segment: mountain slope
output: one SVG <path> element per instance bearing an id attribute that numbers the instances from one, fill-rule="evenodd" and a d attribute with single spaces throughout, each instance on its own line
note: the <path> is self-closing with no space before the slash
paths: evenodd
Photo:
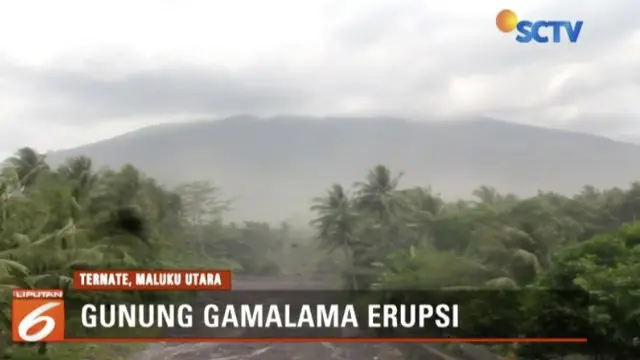
<path id="1" fill-rule="evenodd" d="M 483 119 L 451 122 L 412 122 L 386 118 L 349 119 L 345 118 L 329 118 L 323 119 L 284 117 L 265 119 L 242 116 L 220 121 L 154 126 L 98 143 L 50 154 L 48 159 L 54 163 L 70 156 L 87 155 L 93 158 L 97 166 L 119 166 L 128 161 L 167 184 L 210 178 L 231 197 L 237 196 L 235 218 L 277 221 L 292 215 L 306 213 L 311 198 L 320 194 L 335 181 L 348 185 L 354 181 L 362 179 L 369 168 L 379 163 L 385 164 L 394 170 L 406 172 L 403 185 L 429 185 L 448 198 L 467 197 L 474 188 L 483 184 L 494 186 L 501 191 L 528 195 L 540 189 L 568 193 L 577 192 L 584 183 L 601 187 L 624 186 L 640 177 L 640 146 L 616 142 L 602 137 Z"/>

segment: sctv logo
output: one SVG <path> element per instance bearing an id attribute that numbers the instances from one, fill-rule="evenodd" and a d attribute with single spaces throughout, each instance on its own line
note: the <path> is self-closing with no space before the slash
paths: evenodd
<path id="1" fill-rule="evenodd" d="M 519 21 L 515 13 L 510 10 L 506 9 L 499 12 L 496 18 L 496 25 L 500 31 L 507 33 L 517 30 L 516 41 L 522 43 L 528 43 L 532 41 L 539 43 L 549 43 L 547 42 L 559 43 L 567 40 L 572 43 L 577 42 L 583 25 L 583 21 L 550 21 L 546 20 L 536 21 L 523 20 Z"/>

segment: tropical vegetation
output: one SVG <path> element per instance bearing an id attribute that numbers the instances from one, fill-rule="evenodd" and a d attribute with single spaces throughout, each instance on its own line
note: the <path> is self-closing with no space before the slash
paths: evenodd
<path id="1" fill-rule="evenodd" d="M 542 296 L 523 303 L 517 321 L 506 326 L 511 337 L 529 334 L 548 334 L 561 326 L 557 323 L 571 311 L 583 328 L 571 329 L 589 337 L 588 345 L 533 345 L 503 348 L 522 359 L 547 359 L 570 354 L 581 354 L 600 359 L 631 359 L 640 353 L 640 222 L 636 222 L 640 209 L 640 183 L 634 183 L 627 189 L 617 188 L 602 190 L 586 185 L 574 197 L 543 191 L 529 198 L 520 198 L 513 194 L 505 194 L 485 185 L 474 191 L 475 200 L 448 202 L 428 187 L 400 188 L 400 177 L 384 166 L 378 165 L 369 171 L 364 180 L 350 187 L 334 184 L 324 196 L 316 198 L 312 209 L 318 214 L 312 224 L 316 227 L 320 243 L 329 250 L 337 250 L 345 260 L 343 269 L 345 285 L 353 289 L 474 289 L 500 291 L 519 290 L 535 294 L 544 294 L 543 290 L 562 290 L 588 294 L 589 303 L 583 307 L 584 311 L 562 308 Z M 477 320 L 486 317 L 501 307 L 495 305 L 478 309 Z"/>
<path id="2" fill-rule="evenodd" d="M 15 350 L 10 340 L 10 301 L 12 288 L 68 288 L 71 283 L 71 272 L 75 269 L 180 268 L 229 268 L 239 272 L 260 273 L 277 271 L 274 261 L 267 258 L 269 248 L 264 247 L 265 224 L 222 225 L 221 215 L 228 206 L 217 188 L 208 182 L 197 182 L 166 190 L 133 166 L 127 165 L 118 170 L 94 169 L 91 159 L 84 157 L 71 158 L 56 169 L 47 164 L 43 155 L 30 148 L 22 148 L 4 163 L 0 171 L 0 303 L 0 353 L 7 355 Z M 93 299 L 106 299 L 160 301 L 158 293 L 105 293 L 91 293 Z M 47 351 L 46 344 L 38 344 L 37 352 L 44 355 Z M 216 241 L 203 241 L 207 237 L 215 237 Z M 71 296 L 81 296 L 68 291 Z"/>
<path id="3" fill-rule="evenodd" d="M 348 289 L 402 288 L 407 289 L 561 289 L 588 292 L 591 296 L 588 333 L 594 345 L 578 347 L 546 346 L 512 346 L 502 349 L 523 358 L 548 358 L 569 353 L 580 353 L 605 359 L 629 359 L 640 354 L 640 225 L 636 220 L 640 212 L 640 183 L 631 184 L 629 188 L 598 189 L 587 185 L 572 197 L 543 191 L 526 199 L 482 185 L 473 193 L 475 200 L 448 201 L 429 187 L 401 188 L 401 176 L 382 165 L 375 166 L 354 186 L 331 185 L 325 194 L 313 199 L 311 229 L 298 229 L 285 222 L 276 226 L 260 222 L 230 223 L 223 216 L 234 203 L 209 181 L 199 181 L 169 189 L 131 165 L 116 169 L 95 169 L 90 158 L 76 157 L 53 169 L 35 149 L 23 148 L 5 162 L 0 173 L 0 295 L 4 305 L 0 314 L 0 350 L 7 355 L 15 350 L 9 340 L 9 290 L 14 287 L 69 287 L 72 269 L 165 268 L 229 268 L 244 274 L 317 273 L 339 273 Z M 102 293 L 94 296 L 155 300 L 142 293 Z M 522 309 L 532 320 L 548 314 L 530 301 Z M 512 330 L 529 333 L 539 330 L 517 326 Z M 44 355 L 48 349 L 41 344 L 35 349 Z M 528 326 L 544 322 L 522 321 Z"/>

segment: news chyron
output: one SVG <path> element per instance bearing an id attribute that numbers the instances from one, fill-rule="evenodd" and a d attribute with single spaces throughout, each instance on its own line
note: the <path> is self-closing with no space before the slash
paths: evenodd
<path id="1" fill-rule="evenodd" d="M 532 295 L 517 291 L 508 294 L 497 292 L 424 291 L 418 292 L 360 292 L 317 290 L 232 290 L 232 274 L 229 270 L 175 271 L 125 270 L 119 271 L 74 271 L 72 289 L 67 293 L 60 289 L 14 289 L 11 310 L 11 334 L 13 342 L 148 342 L 185 341 L 242 342 L 248 339 L 272 342 L 417 342 L 524 342 L 528 340 L 518 336 L 504 338 L 504 325 L 506 321 L 521 323 L 516 316 L 525 316 L 530 320 L 531 314 L 522 314 L 521 304 Z M 88 292 L 168 291 L 203 292 L 199 298 L 194 296 L 178 297 L 173 302 L 151 303 L 132 296 L 127 302 L 83 301 L 78 294 Z M 578 294 L 545 294 L 539 299 L 553 299 L 555 307 L 579 310 L 588 308 Z M 549 334 L 537 334 L 536 342 L 546 339 L 551 342 L 587 342 L 586 337 L 575 334 L 565 334 L 551 327 L 536 326 L 535 329 L 548 329 Z M 559 323 L 568 323 L 585 318 L 564 319 L 558 314 Z M 482 326 L 475 326 L 481 305 Z M 65 310 L 65 298 L 73 298 L 73 307 L 68 302 Z M 564 328 L 578 329 L 585 328 L 577 325 Z M 549 307 L 542 303 L 546 313 Z"/>

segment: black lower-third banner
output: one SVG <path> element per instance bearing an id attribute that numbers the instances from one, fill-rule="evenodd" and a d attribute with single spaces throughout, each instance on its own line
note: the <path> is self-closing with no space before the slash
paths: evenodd
<path id="1" fill-rule="evenodd" d="M 125 329 L 136 329 L 125 333 L 127 337 L 177 339 L 200 338 L 304 339 L 337 338 L 351 339 L 366 338 L 405 339 L 436 338 L 584 338 L 588 335 L 589 323 L 588 310 L 589 298 L 587 293 L 572 291 L 521 290 L 517 291 L 374 291 L 358 292 L 336 291 L 241 291 L 201 293 L 194 297 L 159 303 L 148 300 L 105 303 L 95 299 L 73 299 L 65 302 L 67 324 L 64 338 L 104 338 Z"/>

